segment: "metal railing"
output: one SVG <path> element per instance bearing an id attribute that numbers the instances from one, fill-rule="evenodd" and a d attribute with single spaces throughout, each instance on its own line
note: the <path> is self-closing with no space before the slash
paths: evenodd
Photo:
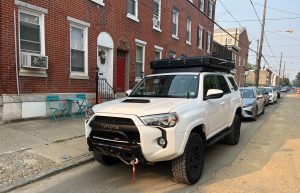
<path id="1" fill-rule="evenodd" d="M 109 101 L 115 99 L 115 91 L 111 85 L 110 85 L 105 77 L 99 77 L 98 82 L 98 95 L 100 100 L 98 100 L 98 103 L 103 102 Z M 101 75 L 100 73 L 99 75 Z"/>

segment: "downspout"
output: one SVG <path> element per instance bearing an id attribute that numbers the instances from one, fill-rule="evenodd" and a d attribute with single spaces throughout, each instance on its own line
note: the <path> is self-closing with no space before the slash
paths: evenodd
<path id="1" fill-rule="evenodd" d="M 17 92 L 18 96 L 20 94 L 19 83 L 18 68 L 18 59 L 17 55 L 18 57 L 17 46 L 17 37 L 16 22 L 16 10 L 14 10 L 14 28 L 15 44 L 15 59 L 16 75 L 16 80 L 17 88 Z"/>

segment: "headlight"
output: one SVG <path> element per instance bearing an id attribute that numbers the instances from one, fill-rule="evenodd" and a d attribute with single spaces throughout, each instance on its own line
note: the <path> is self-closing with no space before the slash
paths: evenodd
<path id="1" fill-rule="evenodd" d="M 87 120 L 88 120 L 96 113 L 90 108 L 88 108 L 85 114 L 86 121 Z"/>
<path id="2" fill-rule="evenodd" d="M 173 127 L 177 124 L 178 120 L 178 117 L 176 113 L 169 113 L 167 114 L 152 115 L 146 116 L 140 117 L 140 118 L 145 125 L 148 126 L 160 126 L 165 128 L 169 127 Z"/>

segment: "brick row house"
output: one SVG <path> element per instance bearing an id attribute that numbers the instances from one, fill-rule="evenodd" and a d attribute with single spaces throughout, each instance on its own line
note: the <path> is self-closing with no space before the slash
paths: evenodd
<path id="1" fill-rule="evenodd" d="M 248 58 L 249 47 L 250 43 L 248 38 L 247 31 L 245 27 L 241 27 L 239 28 L 235 28 L 225 29 L 229 34 L 220 29 L 215 30 L 214 33 L 214 41 L 221 45 L 225 46 L 226 47 L 232 51 L 232 58 L 235 62 L 235 68 L 236 70 L 235 75 L 235 79 L 240 87 L 244 86 L 246 77 L 245 71 L 247 70 Z"/>
<path id="2" fill-rule="evenodd" d="M 46 99 L 47 95 L 55 94 L 60 96 L 62 100 L 77 93 L 85 93 L 90 100 L 94 102 L 96 81 L 96 67 L 98 67 L 101 76 L 118 92 L 123 92 L 130 88 L 146 74 L 152 73 L 149 65 L 152 60 L 164 58 L 203 55 L 209 55 L 211 51 L 211 46 L 214 24 L 210 21 L 214 19 L 215 0 L 124 0 L 120 1 L 110 0 L 53 0 L 49 1 L 37 0 L 1 0 L 0 5 L 0 94 L 0 104 L 3 109 L 3 121 L 37 117 L 44 117 L 49 115 Z"/>

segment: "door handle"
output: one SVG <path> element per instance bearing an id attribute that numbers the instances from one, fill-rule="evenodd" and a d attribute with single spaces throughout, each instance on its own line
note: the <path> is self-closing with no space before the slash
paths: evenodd
<path id="1" fill-rule="evenodd" d="M 225 102 L 221 102 L 220 105 L 223 106 L 224 106 Z"/>

